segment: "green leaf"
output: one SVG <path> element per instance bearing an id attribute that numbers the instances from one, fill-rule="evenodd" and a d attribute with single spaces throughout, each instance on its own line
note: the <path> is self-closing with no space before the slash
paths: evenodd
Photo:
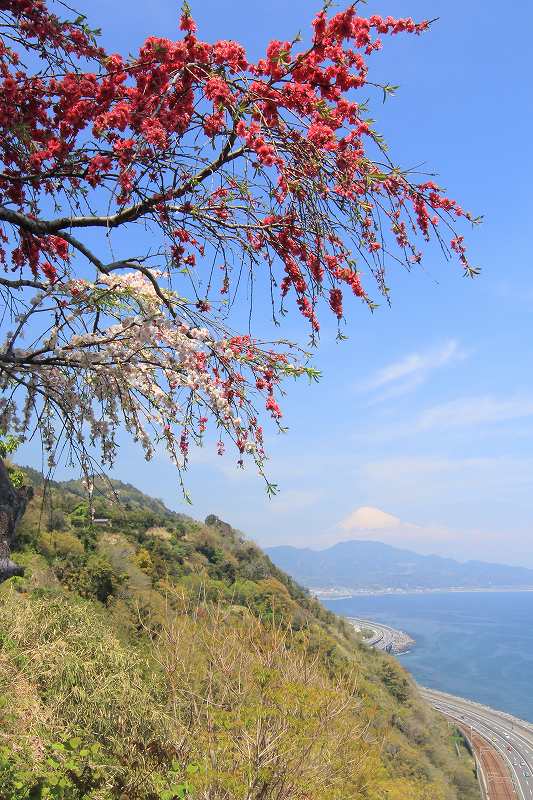
<path id="1" fill-rule="evenodd" d="M 81 738 L 77 737 L 74 737 L 70 739 L 68 743 L 71 749 L 75 750 L 79 748 L 81 744 Z"/>

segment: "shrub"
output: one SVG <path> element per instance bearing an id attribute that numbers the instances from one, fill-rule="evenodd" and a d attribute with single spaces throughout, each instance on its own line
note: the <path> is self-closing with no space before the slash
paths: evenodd
<path id="1" fill-rule="evenodd" d="M 147 574 L 150 575 L 153 573 L 153 563 L 149 552 L 144 548 L 142 547 L 137 550 L 131 561 L 140 569 Z"/>
<path id="2" fill-rule="evenodd" d="M 19 556 L 26 569 L 26 578 L 9 580 L 0 589 L 0 747 L 6 746 L 8 766 L 0 764 L 0 799 L 61 798 L 68 800 L 173 800 L 192 797 L 216 800 L 348 800 L 474 800 L 478 796 L 469 756 L 458 757 L 446 726 L 417 697 L 416 688 L 393 659 L 363 647 L 351 626 L 335 617 L 266 558 L 259 549 L 222 523 L 209 527 L 184 518 L 178 522 L 138 493 L 130 509 L 106 507 L 103 515 L 118 520 L 113 532 L 92 527 L 78 482 L 53 486 L 49 503 L 78 522 L 75 532 L 41 533 L 43 494 L 39 487 L 22 523 L 27 550 Z M 95 770 L 86 766 L 85 756 L 65 746 L 71 738 L 82 740 L 81 751 L 100 744 Z M 68 763 L 81 783 L 74 789 Z M 41 542 L 48 559 L 32 551 Z M 104 783 L 97 782 L 99 765 L 104 764 Z"/>
<path id="3" fill-rule="evenodd" d="M 67 558 L 57 561 L 54 567 L 57 576 L 69 589 L 77 591 L 82 597 L 95 599 L 104 603 L 111 597 L 115 595 L 124 581 L 124 577 L 116 571 L 105 556 L 97 554 L 93 554 L 87 557 Z"/>
<path id="4" fill-rule="evenodd" d="M 37 550 L 50 559 L 57 557 L 63 557 L 80 555 L 84 555 L 84 547 L 81 541 L 75 536 L 68 532 L 55 530 L 48 533 L 43 533 L 38 537 Z"/>
<path id="5" fill-rule="evenodd" d="M 383 663 L 382 668 L 382 676 L 383 682 L 391 694 L 400 703 L 405 703 L 409 697 L 409 683 L 405 674 L 391 659 Z"/>
<path id="6" fill-rule="evenodd" d="M 87 524 L 90 520 L 90 515 L 88 505 L 86 502 L 84 502 L 77 505 L 70 514 L 70 520 L 72 524 L 76 527 L 81 527 Z"/>

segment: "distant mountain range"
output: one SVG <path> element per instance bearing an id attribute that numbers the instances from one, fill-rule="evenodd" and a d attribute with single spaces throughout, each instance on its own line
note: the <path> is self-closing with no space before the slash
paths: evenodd
<path id="1" fill-rule="evenodd" d="M 333 590 L 366 591 L 370 592 L 485 588 L 504 589 L 533 588 L 533 570 L 525 568 L 475 561 L 462 562 L 433 555 L 423 555 L 375 541 L 353 540 L 338 543 L 331 547 L 323 550 L 282 546 L 267 548 L 266 552 L 274 563 L 308 588 L 329 593 Z"/>

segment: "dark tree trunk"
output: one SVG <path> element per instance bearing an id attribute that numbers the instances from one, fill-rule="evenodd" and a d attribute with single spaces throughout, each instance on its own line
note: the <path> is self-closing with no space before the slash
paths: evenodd
<path id="1" fill-rule="evenodd" d="M 15 575 L 23 575 L 23 568 L 14 563 L 10 557 L 10 552 L 15 540 L 16 526 L 24 513 L 28 502 L 32 498 L 33 490 L 29 487 L 15 488 L 11 482 L 8 472 L 2 460 L 0 458 L 0 582 L 1 582 Z"/>

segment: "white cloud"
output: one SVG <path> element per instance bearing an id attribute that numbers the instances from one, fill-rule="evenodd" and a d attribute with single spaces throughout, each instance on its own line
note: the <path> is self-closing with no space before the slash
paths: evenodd
<path id="1" fill-rule="evenodd" d="M 352 436 L 353 441 L 360 444 L 387 442 L 430 433 L 457 430 L 473 431 L 477 429 L 483 430 L 483 426 L 495 426 L 513 422 L 524 421 L 523 427 L 531 433 L 531 421 L 533 417 L 533 394 L 523 394 L 504 397 L 486 395 L 458 398 L 428 407 L 412 418 L 407 420 L 403 418 L 393 421 L 389 419 L 379 424 L 375 423 L 355 431 Z"/>
<path id="2" fill-rule="evenodd" d="M 506 398 L 498 398 L 488 395 L 484 396 L 461 398 L 429 408 L 420 415 L 417 422 L 417 430 L 428 430 L 436 428 L 451 428 L 503 422 L 533 416 L 533 396 L 517 396 Z"/>
<path id="3" fill-rule="evenodd" d="M 420 525 L 403 520 L 396 516 L 373 506 L 363 506 L 352 511 L 347 517 L 337 524 L 336 530 L 344 532 L 341 536 L 337 535 L 334 539 L 359 539 L 380 541 L 402 547 L 412 548 L 421 552 L 433 552 L 437 543 L 449 545 L 458 540 L 459 534 L 442 525 Z"/>
<path id="4" fill-rule="evenodd" d="M 402 525 L 400 519 L 393 515 L 371 506 L 364 506 L 356 509 L 349 516 L 339 523 L 339 527 L 345 531 L 376 530 L 398 527 Z"/>
<path id="5" fill-rule="evenodd" d="M 377 371 L 366 381 L 359 388 L 366 391 L 386 390 L 385 397 L 405 393 L 412 390 L 425 381 L 432 371 L 465 358 L 466 354 L 455 339 L 451 339 L 439 347 L 421 352 L 412 353 L 396 361 L 389 364 Z"/>
<path id="6" fill-rule="evenodd" d="M 371 506 L 356 509 L 336 526 L 321 543 L 325 548 L 335 542 L 354 539 L 375 541 L 425 554 L 434 554 L 466 561 L 470 558 L 522 565 L 526 560 L 531 561 L 523 535 L 519 531 L 506 533 L 506 538 L 510 547 L 502 547 L 502 532 L 482 530 L 476 527 L 456 529 L 438 523 L 420 524 L 410 522 Z M 437 473 L 444 468 L 444 462 L 433 465 Z"/>

